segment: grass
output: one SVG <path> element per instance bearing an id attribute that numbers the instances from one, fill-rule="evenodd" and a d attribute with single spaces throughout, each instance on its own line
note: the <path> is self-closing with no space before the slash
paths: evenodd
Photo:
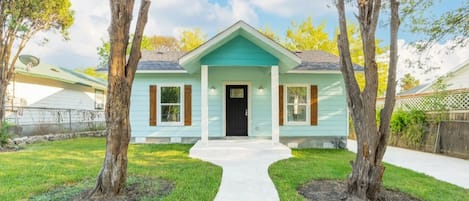
<path id="1" fill-rule="evenodd" d="M 0 200 L 24 200 L 36 195 L 77 184 L 88 185 L 85 181 L 94 181 L 101 167 L 105 148 L 105 138 L 79 138 L 70 140 L 33 144 L 18 152 L 10 152 L 0 153 Z M 173 182 L 175 189 L 162 200 L 213 200 L 216 194 L 221 181 L 222 169 L 212 164 L 189 158 L 187 153 L 192 145 L 169 144 L 171 145 L 130 145 L 128 155 L 129 160 L 128 171 L 129 175 L 141 177 L 162 178 Z"/>
<path id="2" fill-rule="evenodd" d="M 343 150 L 329 150 L 307 149 L 301 150 L 292 150 L 292 154 L 296 157 L 277 162 L 270 166 L 269 170 L 269 174 L 276 186 L 282 201 L 294 201 L 305 200 L 302 196 L 297 193 L 297 188 L 311 180 L 329 179 L 344 180 L 351 171 L 349 161 L 353 160 L 355 156 L 353 153 Z M 401 191 L 426 201 L 469 201 L 469 189 L 465 189 L 445 182 L 439 181 L 431 177 L 405 169 L 386 164 L 386 168 L 383 181 L 385 187 Z"/>

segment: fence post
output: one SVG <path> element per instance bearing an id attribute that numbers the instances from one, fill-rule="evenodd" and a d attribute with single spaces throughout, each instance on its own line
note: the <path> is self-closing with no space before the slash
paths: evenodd
<path id="1" fill-rule="evenodd" d="M 71 118 L 72 113 L 71 115 L 72 110 L 70 109 L 68 109 L 69 117 L 69 131 L 72 132 L 72 116 Z"/>
<path id="2" fill-rule="evenodd" d="M 434 153 L 439 153 L 440 151 L 439 146 L 440 142 L 439 144 L 440 138 L 440 129 L 441 121 L 438 122 L 437 131 L 436 138 L 435 140 Z"/>

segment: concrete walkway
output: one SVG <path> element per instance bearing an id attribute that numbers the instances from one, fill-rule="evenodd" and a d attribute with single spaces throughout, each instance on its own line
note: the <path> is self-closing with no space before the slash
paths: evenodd
<path id="1" fill-rule="evenodd" d="M 190 150 L 190 157 L 199 159 L 213 163 L 222 167 L 223 171 L 221 185 L 214 201 L 279 201 L 278 193 L 268 174 L 268 168 L 273 162 L 291 157 L 291 150 L 287 147 L 281 144 L 272 144 L 271 140 L 246 139 L 244 140 L 210 140 L 207 146 L 198 141 Z"/>
<path id="2" fill-rule="evenodd" d="M 437 179 L 465 188 L 469 188 L 469 161 L 461 159 L 440 155 L 394 147 L 388 146 L 383 161 L 391 164 L 409 169 L 432 176 Z M 356 141 L 352 140 L 347 140 L 347 148 L 351 151 L 356 153 L 357 147 Z"/>

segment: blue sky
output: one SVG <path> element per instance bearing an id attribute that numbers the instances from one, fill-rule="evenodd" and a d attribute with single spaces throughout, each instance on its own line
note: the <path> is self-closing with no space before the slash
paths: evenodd
<path id="1" fill-rule="evenodd" d="M 332 0 L 153 0 L 150 10 L 149 17 L 145 32 L 146 35 L 163 35 L 178 36 L 181 30 L 199 27 L 210 37 L 239 20 L 243 20 L 257 28 L 263 28 L 267 26 L 283 38 L 288 27 L 290 27 L 292 21 L 300 22 L 310 16 L 315 24 L 325 22 L 331 37 L 337 27 L 337 12 Z M 110 17 L 108 1 L 82 0 L 71 0 L 72 8 L 75 12 L 75 22 L 70 31 L 71 41 L 64 41 L 55 33 L 42 33 L 36 36 L 36 41 L 46 37 L 51 41 L 44 46 L 40 46 L 34 41 L 29 44 L 24 53 L 38 56 L 44 63 L 70 68 L 94 66 L 98 63 L 96 48 L 101 45 L 101 40 L 107 40 L 108 36 L 107 29 L 110 21 Z M 468 5 L 469 0 L 443 0 L 429 12 L 435 15 L 440 15 L 444 10 L 457 7 L 463 4 Z M 451 58 L 451 62 L 439 64 L 449 68 L 467 59 L 469 52 L 466 48 L 456 55 L 463 55 Z M 419 36 L 401 31 L 399 38 L 403 46 L 408 42 L 419 38 Z M 380 27 L 377 33 L 377 38 L 382 39 L 384 44 L 388 44 L 388 28 Z M 349 12 L 349 19 L 353 20 L 352 12 Z"/>

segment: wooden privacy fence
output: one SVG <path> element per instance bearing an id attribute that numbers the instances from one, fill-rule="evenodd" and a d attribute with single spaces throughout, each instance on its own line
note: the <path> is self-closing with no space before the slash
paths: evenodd
<path id="1" fill-rule="evenodd" d="M 396 145 L 399 146 L 429 152 L 441 153 L 462 158 L 469 159 L 469 89 L 461 89 L 435 93 L 427 93 L 397 96 L 396 99 L 395 109 L 409 110 L 413 109 L 425 111 L 429 120 L 421 146 L 417 147 L 412 147 L 401 142 Z M 378 109 L 384 105 L 384 99 L 380 97 L 377 101 Z"/>

